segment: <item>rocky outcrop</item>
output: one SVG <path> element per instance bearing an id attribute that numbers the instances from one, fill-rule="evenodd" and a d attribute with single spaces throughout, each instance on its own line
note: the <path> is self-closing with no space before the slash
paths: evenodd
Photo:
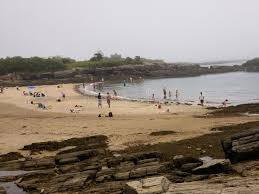
<path id="1" fill-rule="evenodd" d="M 255 58 L 255 59 L 250 60 L 243 64 L 242 67 L 244 67 L 244 70 L 248 72 L 259 72 L 259 58 Z"/>
<path id="2" fill-rule="evenodd" d="M 215 174 L 225 172 L 230 172 L 232 170 L 230 161 L 227 159 L 212 159 L 206 163 L 196 168 L 192 169 L 192 172 L 195 174 Z"/>
<path id="3" fill-rule="evenodd" d="M 170 182 L 166 177 L 161 176 L 159 177 L 154 177 L 141 180 L 134 181 L 130 182 L 127 183 L 124 192 L 126 194 L 161 194 L 167 192 L 169 188 Z"/>
<path id="4" fill-rule="evenodd" d="M 232 163 L 235 163 L 239 161 L 259 158 L 259 129 L 253 129 L 255 130 L 250 130 L 245 132 L 236 134 L 227 139 L 223 140 L 222 142 L 222 146 L 225 153 L 226 158 L 230 159 Z"/>
<path id="5" fill-rule="evenodd" d="M 6 194 L 6 192 L 4 188 L 0 186 L 0 194 Z"/>
<path id="6" fill-rule="evenodd" d="M 0 181 L 4 182 L 11 181 L 15 181 L 16 185 L 28 192 L 33 194 L 40 193 L 46 194 L 65 193 L 104 193 L 108 194 L 129 193 L 166 193 L 175 193 L 168 184 L 173 185 L 180 183 L 198 181 L 204 181 L 210 179 L 218 173 L 222 174 L 232 172 L 244 173 L 240 169 L 244 166 L 237 166 L 232 170 L 230 162 L 224 159 L 220 160 L 212 159 L 207 156 L 207 160 L 179 155 L 165 161 L 162 154 L 156 151 L 119 154 L 114 154 L 107 150 L 106 138 L 99 136 L 94 136 L 75 139 L 71 139 L 60 142 L 42 142 L 25 146 L 26 150 L 50 150 L 55 151 L 62 150 L 52 157 L 37 158 L 21 158 L 15 160 L 0 162 L 1 170 L 7 169 L 10 170 L 28 170 L 32 171 L 25 174 L 21 174 L 14 176 L 2 177 Z M 202 186 L 198 184 L 195 188 L 198 192 L 198 188 L 208 190 L 212 188 L 210 185 Z M 259 163 L 249 165 L 254 169 L 258 167 Z M 70 145 L 75 145 L 72 149 L 62 149 Z"/>
<path id="7" fill-rule="evenodd" d="M 7 81 L 3 79 L 3 84 L 8 85 L 29 85 L 33 84 L 37 85 L 44 84 L 69 83 L 74 82 L 74 83 L 91 81 L 99 81 L 102 77 L 106 80 L 118 80 L 127 79 L 132 76 L 134 79 L 138 79 L 139 77 L 150 78 L 176 77 L 197 76 L 205 74 L 210 74 L 241 71 L 244 69 L 242 66 L 226 66 L 204 67 L 198 65 L 184 64 L 154 63 L 147 63 L 139 65 L 126 65 L 111 67 L 98 67 L 94 68 L 90 67 L 84 68 L 78 68 L 71 70 L 66 70 L 54 72 L 36 73 L 23 73 L 19 75 L 19 80 Z"/>
<path id="8" fill-rule="evenodd" d="M 185 194 L 193 193 L 198 194 L 214 194 L 218 193 L 231 194 L 237 194 L 242 193 L 246 194 L 249 193 L 258 194 L 259 185 L 259 181 L 257 177 L 242 178 L 240 177 L 217 177 L 209 180 L 201 181 L 189 182 L 173 184 L 170 184 L 168 191 L 165 193 L 170 194 L 180 194 L 178 193 Z"/>

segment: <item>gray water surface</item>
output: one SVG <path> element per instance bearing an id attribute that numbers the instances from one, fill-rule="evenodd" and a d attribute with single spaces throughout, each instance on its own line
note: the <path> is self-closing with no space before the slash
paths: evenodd
<path id="1" fill-rule="evenodd" d="M 114 84 L 110 84 L 104 83 L 103 89 L 95 91 L 97 92 L 101 91 L 102 93 L 106 93 L 108 91 L 112 93 L 112 90 L 115 89 L 120 97 L 121 96 L 136 99 L 143 99 L 150 100 L 153 93 L 154 93 L 157 100 L 163 99 L 163 88 L 166 88 L 167 90 L 172 92 L 172 99 L 174 99 L 176 89 L 178 89 L 180 96 L 180 101 L 185 102 L 198 102 L 200 92 L 203 92 L 206 102 L 212 104 L 217 104 L 221 103 L 227 98 L 231 104 L 239 104 L 255 102 L 259 102 L 259 73 L 234 72 L 236 73 L 230 73 L 207 75 L 200 76 L 194 77 L 176 78 L 156 79 L 148 79 L 141 82 L 131 83 L 127 83 L 126 87 L 123 86 L 123 82 Z"/>

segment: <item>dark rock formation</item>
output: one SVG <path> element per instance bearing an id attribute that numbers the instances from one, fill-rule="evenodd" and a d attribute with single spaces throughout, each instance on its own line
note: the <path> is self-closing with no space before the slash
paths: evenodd
<path id="1" fill-rule="evenodd" d="M 232 170 L 230 161 L 225 159 L 213 159 L 202 165 L 196 168 L 192 169 L 192 172 L 195 174 L 215 174 L 225 172 L 230 172 Z"/>
<path id="2" fill-rule="evenodd" d="M 182 64 L 153 63 L 148 64 L 134 65 L 125 65 L 113 67 L 82 68 L 78 68 L 71 70 L 67 70 L 54 72 L 44 73 L 23 73 L 18 76 L 20 78 L 17 80 L 7 81 L 3 79 L 2 84 L 9 86 L 24 85 L 36 85 L 47 84 L 68 83 L 75 82 L 73 83 L 84 82 L 93 80 L 97 81 L 103 78 L 106 80 L 117 80 L 126 79 L 130 77 L 137 78 L 141 77 L 148 78 L 178 77 L 197 76 L 205 74 L 210 74 L 230 72 L 243 71 L 244 68 L 241 66 L 224 66 L 206 67 L 202 67 L 198 65 Z"/>
<path id="3" fill-rule="evenodd" d="M 259 72 L 259 58 L 255 58 L 255 59 L 250 60 L 243 64 L 242 67 L 244 67 L 244 70 L 248 72 Z"/>
<path id="4" fill-rule="evenodd" d="M 211 171 L 211 165 L 205 164 L 199 159 L 191 157 L 177 156 L 167 161 L 162 161 L 163 157 L 161 153 L 156 151 L 148 152 L 126 153 L 121 155 L 113 154 L 104 146 L 106 142 L 106 138 L 96 136 L 77 139 L 80 143 L 75 143 L 75 138 L 59 142 L 43 142 L 24 146 L 28 150 L 50 150 L 55 151 L 68 146 L 74 145 L 75 147 L 57 154 L 52 157 L 48 157 L 37 159 L 28 159 L 0 162 L 0 169 L 19 170 L 34 170 L 25 174 L 14 176 L 2 177 L 1 179 L 5 181 L 14 181 L 20 187 L 29 193 L 49 193 L 53 194 L 58 193 L 103 193 L 121 193 L 125 192 L 127 182 L 135 181 L 143 178 L 158 177 L 162 176 L 174 183 L 195 181 L 209 178 L 210 173 L 224 172 L 227 168 L 222 168 L 221 171 Z M 152 183 L 151 190 L 155 188 L 155 184 Z M 203 171 L 200 176 L 197 172 Z M 161 181 L 156 185 L 162 189 L 159 185 Z"/>
<path id="5" fill-rule="evenodd" d="M 245 160 L 249 160 L 259 158 L 259 129 L 253 129 L 255 130 L 251 130 L 233 135 L 229 138 L 222 141 L 222 146 L 225 153 L 226 158 L 230 159 L 232 163 L 235 163 L 239 161 Z"/>
<path id="6" fill-rule="evenodd" d="M 6 194 L 6 192 L 4 188 L 0 186 L 0 194 Z"/>

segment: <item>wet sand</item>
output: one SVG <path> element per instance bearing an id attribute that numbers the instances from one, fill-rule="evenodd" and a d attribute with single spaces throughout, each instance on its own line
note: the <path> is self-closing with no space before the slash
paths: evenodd
<path id="1" fill-rule="evenodd" d="M 162 105 L 162 109 L 158 109 L 154 104 L 137 102 L 121 101 L 112 100 L 112 107 L 110 110 L 103 99 L 103 109 L 97 109 L 97 100 L 93 97 L 85 97 L 74 91 L 74 84 L 67 84 L 60 88 L 55 85 L 38 87 L 31 91 L 40 91 L 48 95 L 44 98 L 34 98 L 30 96 L 23 96 L 22 91 L 28 92 L 28 88 L 22 88 L 18 91 L 14 88 L 9 88 L 5 90 L 4 94 L 0 94 L 0 154 L 12 151 L 16 151 L 26 145 L 35 142 L 39 142 L 53 140 L 62 140 L 74 137 L 82 137 L 92 135 L 104 135 L 108 136 L 110 149 L 115 150 L 120 150 L 134 145 L 147 144 L 176 141 L 195 137 L 210 133 L 214 133 L 209 129 L 216 127 L 258 120 L 258 116 L 253 117 L 239 116 L 215 118 L 210 118 L 198 117 L 207 115 L 208 111 L 205 107 L 181 105 Z M 35 103 L 40 102 L 49 107 L 48 111 L 37 108 L 37 105 L 29 104 L 32 99 Z M 170 131 L 176 132 L 167 135 L 157 136 L 150 135 L 151 132 Z M 98 119 L 98 114 L 108 114 L 109 110 L 113 112 L 114 116 L 113 118 L 102 117 Z M 61 91 L 66 94 L 65 100 L 61 102 L 56 102 L 56 98 L 61 98 Z M 79 109 L 79 113 L 70 113 L 70 109 Z M 75 108 L 75 105 L 84 106 L 79 108 Z M 169 107 L 170 113 L 165 112 Z"/>

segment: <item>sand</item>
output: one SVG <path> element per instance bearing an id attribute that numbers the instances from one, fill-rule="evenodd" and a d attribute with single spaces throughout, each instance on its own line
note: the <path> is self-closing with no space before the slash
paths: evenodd
<path id="1" fill-rule="evenodd" d="M 22 91 L 29 92 L 28 88 L 23 87 L 18 91 L 14 88 L 9 88 L 4 91 L 4 94 L 0 94 L 0 154 L 19 150 L 25 145 L 35 142 L 54 140 L 62 140 L 74 137 L 80 137 L 100 134 L 108 136 L 109 140 L 109 148 L 112 150 L 120 150 L 130 146 L 142 144 L 153 144 L 161 142 L 170 142 L 200 136 L 208 133 L 212 133 L 211 128 L 221 126 L 258 120 L 259 116 L 251 117 L 242 116 L 238 117 L 218 118 L 200 118 L 196 116 L 206 115 L 208 111 L 206 108 L 198 106 L 178 105 L 163 105 L 162 109 L 158 109 L 154 104 L 148 103 L 113 100 L 110 110 L 104 99 L 102 109 L 97 109 L 97 100 L 93 97 L 82 96 L 74 90 L 75 84 L 65 84 L 61 89 L 54 85 L 48 86 L 46 85 L 38 87 L 31 91 L 40 91 L 48 95 L 44 98 L 34 98 L 30 96 L 23 96 Z M 151 136 L 150 133 L 164 130 L 177 132 L 168 135 L 160 136 Z M 37 109 L 37 105 L 30 104 L 31 101 L 40 102 L 48 106 L 48 110 Z M 108 114 L 109 110 L 113 112 L 114 116 L 113 118 L 102 117 L 98 119 L 98 114 Z M 65 100 L 61 102 L 56 102 L 56 98 L 61 98 L 62 91 L 66 94 Z M 79 109 L 78 113 L 71 113 L 70 109 Z M 75 108 L 75 105 L 84 106 L 79 108 Z M 165 112 L 169 107 L 170 113 Z"/>

